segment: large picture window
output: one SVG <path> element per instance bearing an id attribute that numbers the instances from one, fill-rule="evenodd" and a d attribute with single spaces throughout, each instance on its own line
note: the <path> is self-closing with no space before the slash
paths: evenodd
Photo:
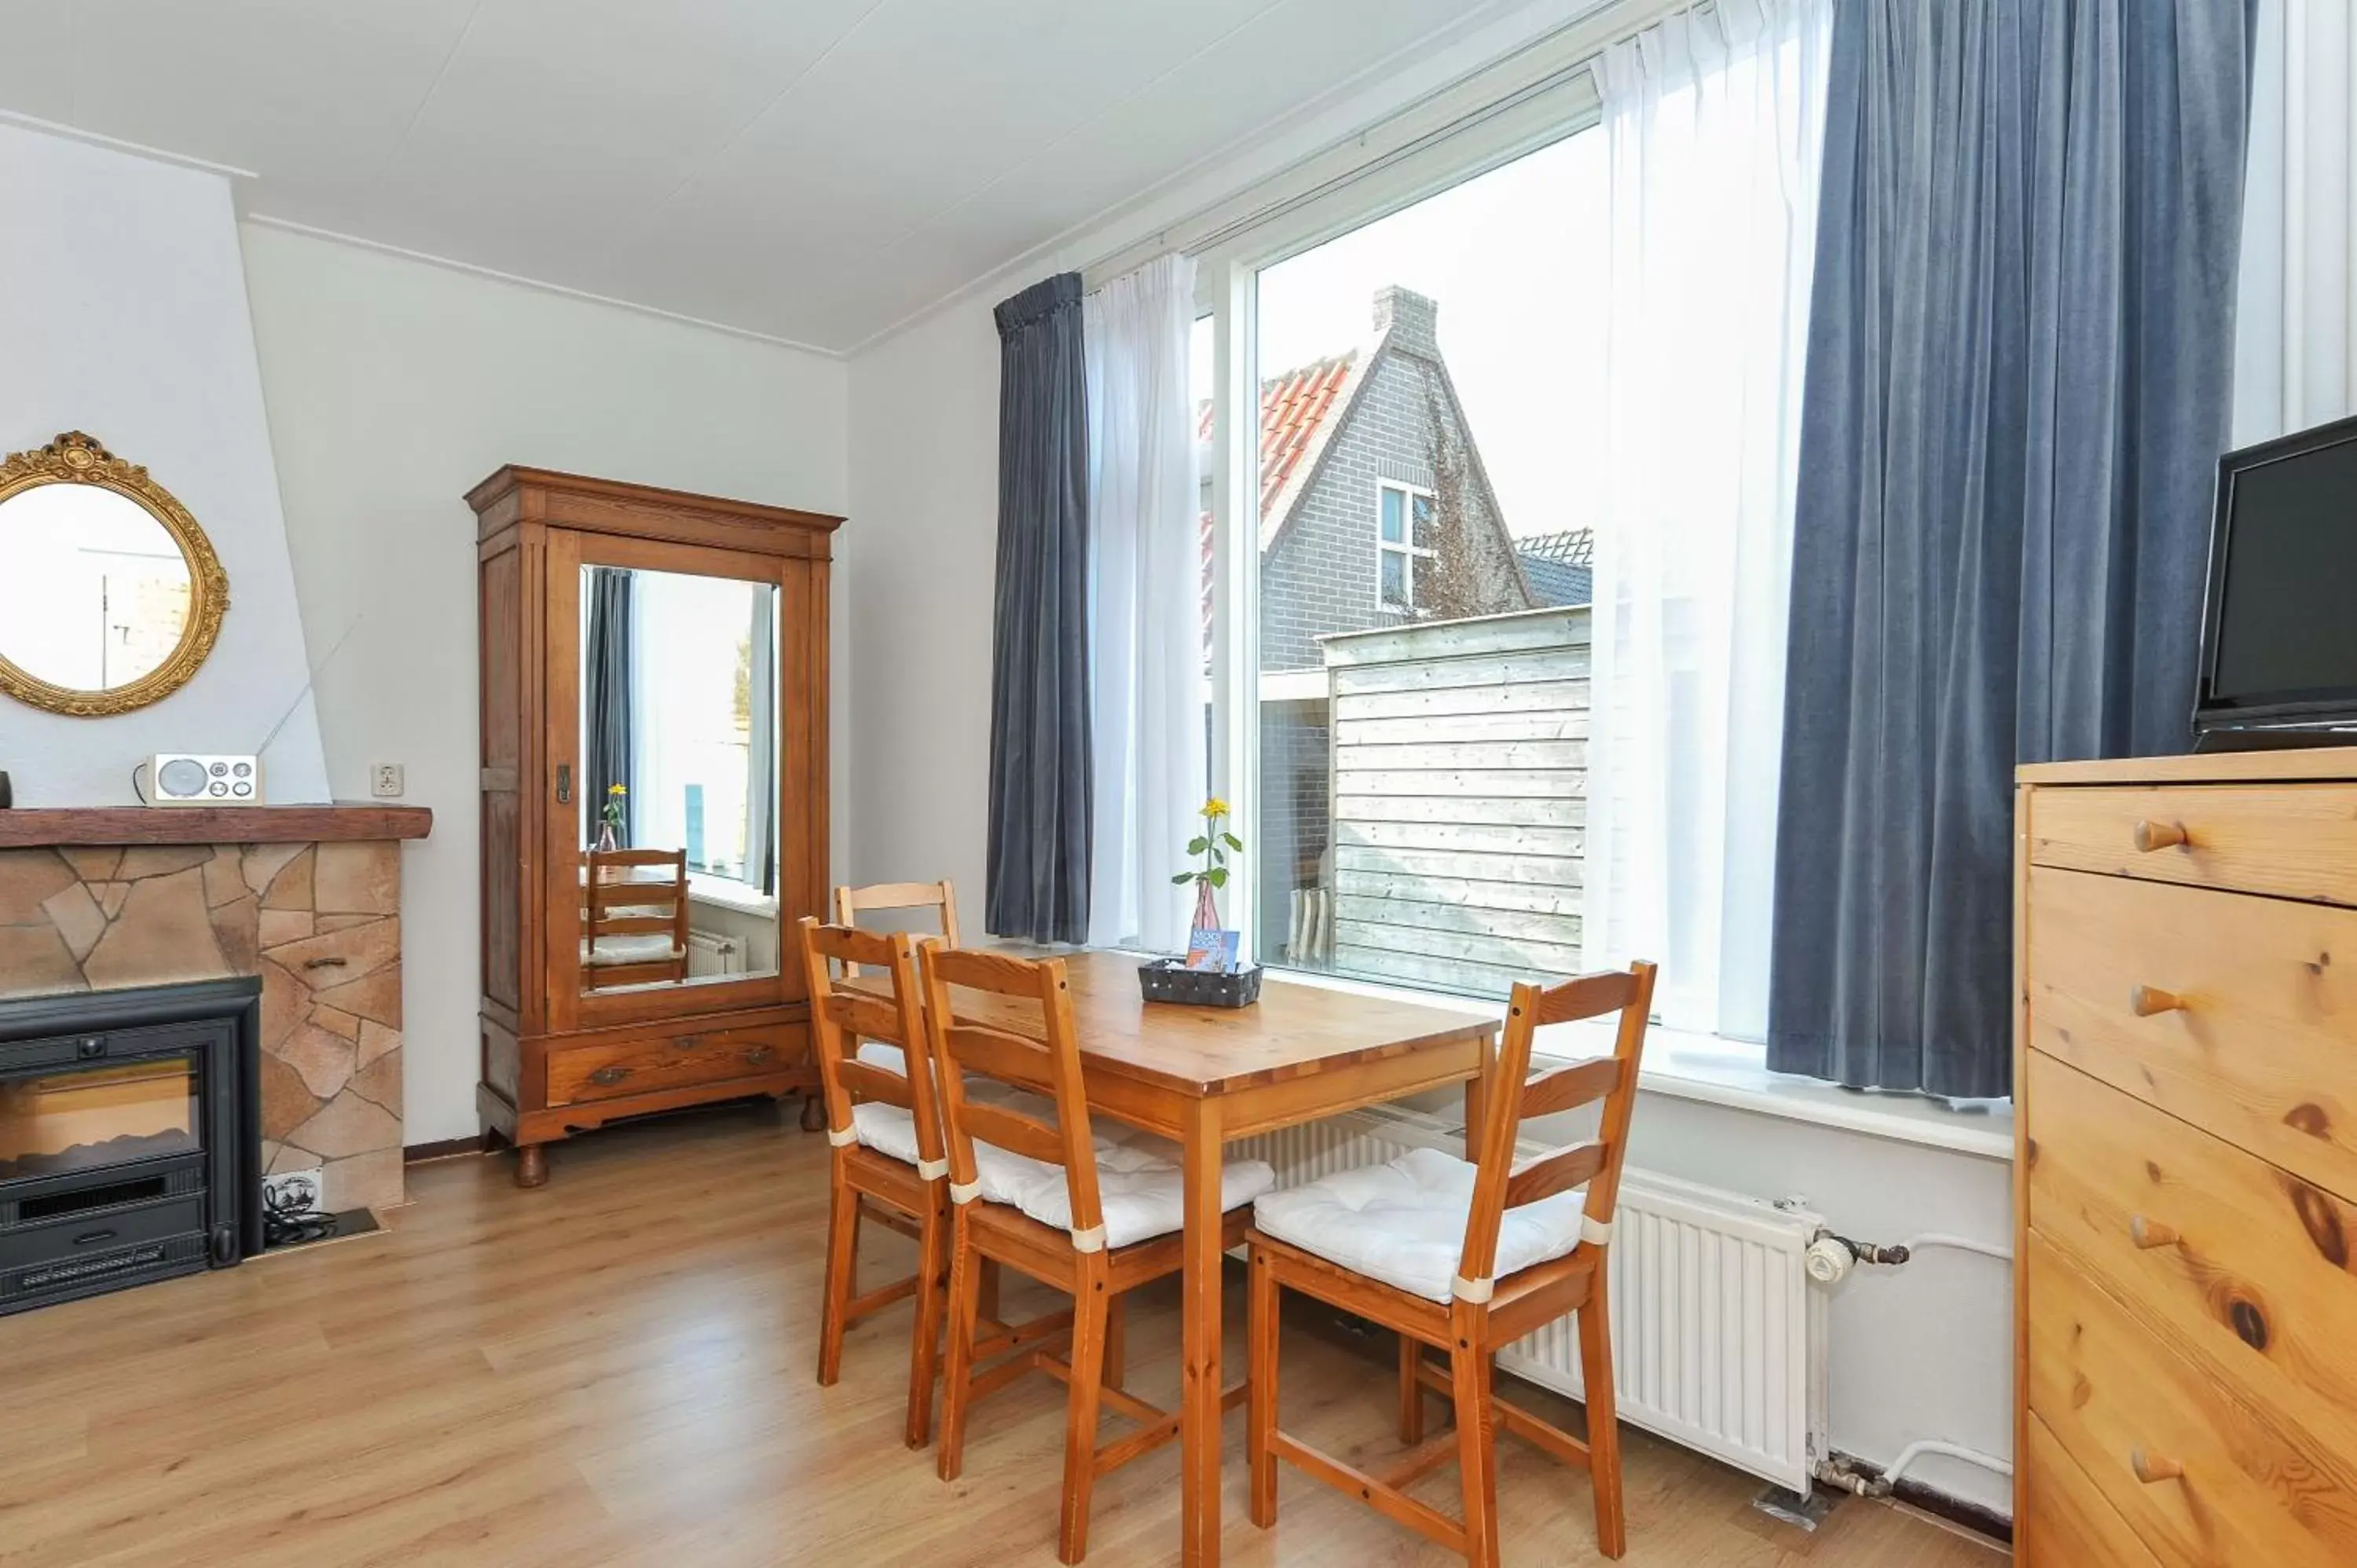
<path id="1" fill-rule="evenodd" d="M 1254 707 L 1253 942 L 1262 962 L 1385 983 L 1501 997 L 1515 982 L 1580 972 L 1588 622 L 1587 569 L 1566 567 L 1565 540 L 1592 526 L 1581 462 L 1596 451 L 1604 420 L 1593 338 L 1595 224 L 1603 188 L 1599 137 L 1582 133 L 1259 270 L 1255 281 L 1259 451 Z"/>
<path id="2" fill-rule="evenodd" d="M 1748 30 L 1706 9 L 1674 19 L 1675 48 L 1609 42 L 1592 71 L 1565 70 L 1544 89 L 1475 104 L 1443 135 L 1423 132 L 1305 192 L 1273 186 L 1197 253 L 1212 391 L 1201 424 L 1218 566 L 1212 578 L 1213 781 L 1239 802 L 1249 859 L 1222 911 L 1264 963 L 1482 997 L 1641 957 L 1661 961 L 1660 1020 L 1678 1029 L 1753 1043 L 1763 1038 L 1796 437 L 1830 6 L 1745 10 Z"/>

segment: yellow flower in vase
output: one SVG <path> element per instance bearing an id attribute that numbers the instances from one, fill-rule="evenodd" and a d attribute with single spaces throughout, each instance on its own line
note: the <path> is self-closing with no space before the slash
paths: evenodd
<path id="1" fill-rule="evenodd" d="M 1213 795 L 1205 801 L 1199 814 L 1205 818 L 1205 831 L 1189 842 L 1184 850 L 1189 856 L 1202 856 L 1202 867 L 1173 875 L 1173 885 L 1195 884 L 1199 889 L 1193 925 L 1199 929 L 1220 929 L 1214 890 L 1224 886 L 1229 877 L 1228 853 L 1243 851 L 1243 842 L 1223 826 L 1231 810 L 1226 800 Z"/>
<path id="2" fill-rule="evenodd" d="M 601 827 L 597 846 L 602 852 L 619 848 L 623 827 L 625 802 L 629 793 L 626 784 L 616 782 L 608 785 L 605 792 L 606 798 L 599 813 Z"/>

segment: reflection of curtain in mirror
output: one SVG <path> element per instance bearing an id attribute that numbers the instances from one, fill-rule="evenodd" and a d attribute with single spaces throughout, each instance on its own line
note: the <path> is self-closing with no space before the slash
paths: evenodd
<path id="1" fill-rule="evenodd" d="M 594 843 L 610 785 L 632 789 L 633 739 L 630 681 L 632 663 L 632 575 L 628 570 L 593 566 L 584 650 L 584 775 L 589 838 Z M 632 844 L 633 800 L 624 797 L 618 838 L 624 847 Z"/>
<path id="2" fill-rule="evenodd" d="M 758 586 L 753 591 L 749 634 L 747 861 L 746 881 L 769 896 L 776 893 L 776 870 L 773 852 L 777 811 L 775 720 L 777 715 L 774 590 Z"/>

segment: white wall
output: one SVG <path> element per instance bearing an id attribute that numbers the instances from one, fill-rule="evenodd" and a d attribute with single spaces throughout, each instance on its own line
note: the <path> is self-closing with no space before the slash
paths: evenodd
<path id="1" fill-rule="evenodd" d="M 857 882 L 950 878 L 956 884 L 962 930 L 982 931 L 996 550 L 998 350 L 988 304 L 939 314 L 852 361 L 851 485 L 864 564 L 852 593 L 852 771 L 861 796 L 848 861 Z"/>
<path id="2" fill-rule="evenodd" d="M 408 802 L 435 809 L 434 833 L 405 854 L 406 1141 L 416 1144 L 474 1134 L 479 990 L 476 521 L 463 493 L 503 463 L 519 463 L 836 513 L 846 510 L 847 381 L 844 365 L 821 356 L 251 224 L 242 231 L 246 274 L 296 573 L 314 653 L 329 779 L 339 798 L 366 798 L 371 763 L 404 763 Z M 855 524 L 836 533 L 835 843 L 849 843 L 848 747 L 842 743 L 849 678 L 843 622 Z"/>
<path id="3" fill-rule="evenodd" d="M 134 765 L 159 750 L 253 751 L 291 707 L 293 715 L 265 756 L 265 792 L 275 802 L 323 801 L 328 785 L 306 687 L 304 629 L 289 564 L 229 187 L 224 177 L 0 124 L 0 454 L 38 448 L 70 428 L 83 430 L 177 496 L 205 531 L 229 578 L 231 603 L 212 654 L 181 692 L 135 713 L 104 719 L 62 717 L 0 699 L 0 757 L 21 805 L 130 805 Z"/>

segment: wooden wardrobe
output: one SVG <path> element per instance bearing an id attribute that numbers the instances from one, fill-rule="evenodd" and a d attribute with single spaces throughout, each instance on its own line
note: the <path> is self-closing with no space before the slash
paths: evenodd
<path id="1" fill-rule="evenodd" d="M 795 920 L 824 913 L 828 840 L 828 606 L 830 540 L 839 517 L 509 466 L 468 493 L 478 517 L 480 660 L 481 1077 L 477 1101 L 485 1130 L 516 1146 L 520 1186 L 546 1180 L 545 1145 L 619 1118 L 716 1101 L 814 1090 L 803 980 L 791 950 Z M 621 820 L 603 845 L 608 805 Z"/>
<path id="2" fill-rule="evenodd" d="M 2029 1568 L 2323 1568 L 2357 1563 L 2357 749 L 2319 749 L 2032 766 L 2020 770 L 2018 850 L 2017 1560 Z"/>

